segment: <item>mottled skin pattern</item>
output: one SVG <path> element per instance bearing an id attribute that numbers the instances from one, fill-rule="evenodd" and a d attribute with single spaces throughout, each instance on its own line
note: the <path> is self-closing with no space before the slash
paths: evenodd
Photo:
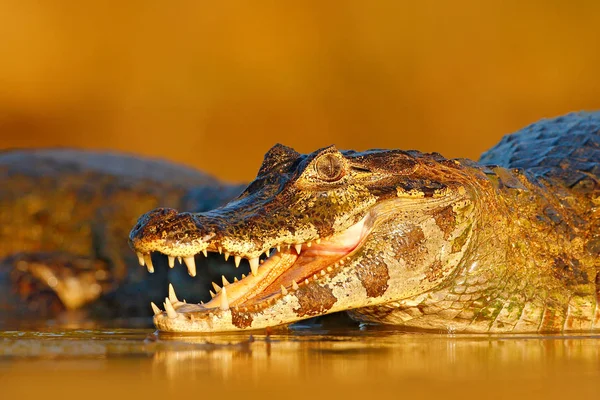
<path id="1" fill-rule="evenodd" d="M 157 267 L 157 273 L 150 277 L 140 269 L 127 244 L 127 234 L 139 215 L 150 207 L 167 206 L 201 210 L 213 208 L 239 194 L 234 187 L 225 187 L 214 179 L 191 169 L 158 160 L 145 159 L 121 154 L 98 153 L 70 150 L 48 149 L 44 150 L 17 150 L 0 152 L 0 292 L 0 317 L 51 316 L 64 311 L 87 308 L 107 316 L 142 315 L 149 313 L 147 302 L 165 297 L 168 281 L 176 282 L 192 297 L 204 285 L 207 291 L 211 276 L 205 281 L 193 281 L 180 271 Z M 228 267 L 216 257 L 208 263 L 216 270 Z M 156 255 L 155 262 L 165 264 L 162 257 Z"/>
<path id="2" fill-rule="evenodd" d="M 160 330 L 206 332 L 264 328 L 337 311 L 348 311 L 352 317 L 363 322 L 401 325 L 405 327 L 463 332 L 540 332 L 600 330 L 600 113 L 578 113 L 536 123 L 506 138 L 484 155 L 479 163 L 464 159 L 448 160 L 437 154 L 425 154 L 415 151 L 375 150 L 359 153 L 329 147 L 304 156 L 279 144 L 269 151 L 255 181 L 239 197 L 220 209 L 198 213 L 180 213 L 171 209 L 154 210 L 142 216 L 130 234 L 130 246 L 141 255 L 157 250 L 171 256 L 188 256 L 204 251 L 225 253 L 255 262 L 262 253 L 276 247 L 281 249 L 249 277 L 227 285 L 208 304 L 185 304 L 174 295 L 164 301 L 165 312 L 155 308 L 154 322 Z M 326 252 L 336 248 L 334 256 Z"/>

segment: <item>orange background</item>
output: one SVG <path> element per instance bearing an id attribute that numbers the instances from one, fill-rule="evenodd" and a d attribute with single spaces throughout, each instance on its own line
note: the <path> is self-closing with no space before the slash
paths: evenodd
<path id="1" fill-rule="evenodd" d="M 2 1 L 0 5 L 0 148 L 58 146 L 119 150 L 167 158 L 201 168 L 227 180 L 249 180 L 255 175 L 264 154 L 276 141 L 306 152 L 334 143 L 340 148 L 384 147 L 438 151 L 447 156 L 476 158 L 505 134 L 538 119 L 581 109 L 600 109 L 600 1 L 515 1 L 489 2 L 478 0 L 431 1 L 233 1 L 35 1 Z"/>

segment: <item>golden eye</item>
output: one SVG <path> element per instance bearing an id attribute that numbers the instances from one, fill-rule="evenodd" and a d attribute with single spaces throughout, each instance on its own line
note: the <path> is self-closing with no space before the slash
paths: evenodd
<path id="1" fill-rule="evenodd" d="M 315 167 L 318 177 L 323 180 L 329 182 L 337 181 L 343 177 L 345 173 L 344 166 L 342 162 L 339 157 L 334 154 L 328 153 L 330 154 L 324 154 L 318 157 L 315 163 Z"/>

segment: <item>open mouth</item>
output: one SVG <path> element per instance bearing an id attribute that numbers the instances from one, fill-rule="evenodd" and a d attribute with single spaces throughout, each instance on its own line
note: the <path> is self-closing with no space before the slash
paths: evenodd
<path id="1" fill-rule="evenodd" d="M 313 281 L 324 279 L 333 274 L 349 260 L 367 236 L 371 228 L 369 214 L 362 219 L 342 232 L 326 238 L 320 238 L 302 243 L 282 243 L 266 250 L 261 257 L 252 257 L 228 251 L 224 241 L 219 241 L 213 238 L 205 238 L 204 245 L 192 245 L 171 243 L 167 246 L 159 244 L 143 246 L 144 253 L 134 246 L 140 265 L 147 267 L 150 273 L 154 270 L 150 256 L 150 251 L 157 251 L 168 256 L 169 267 L 174 268 L 176 260 L 186 265 L 189 275 L 196 276 L 197 272 L 194 256 L 199 253 L 206 255 L 210 252 L 221 253 L 226 261 L 232 257 L 237 268 L 243 258 L 249 261 L 251 273 L 246 276 L 242 274 L 241 279 L 222 276 L 220 284 L 214 283 L 210 301 L 199 304 L 189 304 L 178 299 L 173 286 L 169 286 L 169 296 L 163 304 L 164 312 L 152 302 L 152 307 L 155 315 L 165 313 L 168 318 L 176 318 L 179 313 L 203 312 L 214 313 L 235 308 L 241 311 L 257 311 L 271 304 L 281 297 L 286 295 Z"/>

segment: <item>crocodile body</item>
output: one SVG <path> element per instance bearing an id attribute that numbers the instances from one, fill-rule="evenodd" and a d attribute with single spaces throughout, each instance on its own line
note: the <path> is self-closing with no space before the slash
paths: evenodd
<path id="1" fill-rule="evenodd" d="M 236 195 L 236 187 L 222 184 L 213 178 L 188 168 L 157 160 L 145 159 L 122 154 L 100 153 L 60 149 L 16 150 L 0 152 L 0 290 L 3 294 L 0 299 L 0 318 L 54 316 L 67 310 L 88 309 L 96 315 L 117 316 L 146 315 L 148 311 L 147 302 L 164 297 L 167 283 L 173 281 L 185 288 L 190 286 L 190 298 L 194 298 L 191 286 L 210 284 L 210 280 L 193 282 L 184 274 L 157 267 L 165 261 L 156 256 L 157 274 L 149 278 L 137 267 L 137 260 L 128 247 L 126 238 L 131 226 L 142 212 L 152 207 L 165 206 L 204 210 L 216 207 Z M 209 263 L 214 269 L 227 268 L 222 261 L 215 258 Z"/>
<path id="2" fill-rule="evenodd" d="M 160 330 L 206 332 L 267 328 L 337 311 L 348 311 L 353 318 L 368 323 L 393 324 L 411 328 L 469 332 L 535 332 L 600 330 L 600 112 L 572 114 L 538 122 L 506 137 L 477 162 L 463 159 L 449 160 L 436 153 L 397 150 L 339 151 L 333 146 L 304 155 L 277 144 L 266 155 L 257 177 L 240 196 L 219 209 L 196 213 L 163 208 L 144 213 L 130 233 L 130 243 L 142 263 L 153 251 L 183 258 L 192 275 L 196 275 L 195 254 L 214 251 L 236 260 L 247 259 L 253 273 L 246 277 L 223 278 L 207 304 L 193 304 L 180 301 L 172 288 L 161 309 L 153 304 L 155 324 Z"/>

